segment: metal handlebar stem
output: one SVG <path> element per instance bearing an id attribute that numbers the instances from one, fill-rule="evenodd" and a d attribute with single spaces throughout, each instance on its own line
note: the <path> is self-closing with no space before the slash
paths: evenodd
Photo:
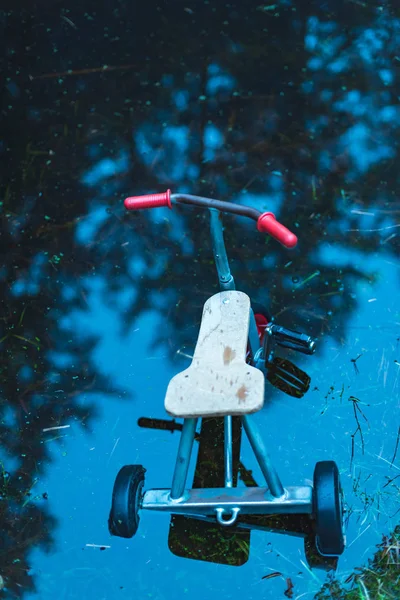
<path id="1" fill-rule="evenodd" d="M 224 241 L 223 233 L 222 216 L 219 210 L 214 208 L 210 208 L 210 228 L 214 258 L 219 280 L 221 291 L 235 290 L 235 284 L 234 279 L 230 271 L 228 258 Z"/>
<path id="2" fill-rule="evenodd" d="M 222 214 L 217 208 L 209 208 L 210 216 L 210 229 L 214 258 L 219 280 L 221 291 L 235 290 L 235 284 L 234 279 L 230 271 L 228 259 L 223 235 Z M 225 487 L 233 487 L 233 469 L 232 446 L 232 416 L 224 416 L 224 447 Z"/>

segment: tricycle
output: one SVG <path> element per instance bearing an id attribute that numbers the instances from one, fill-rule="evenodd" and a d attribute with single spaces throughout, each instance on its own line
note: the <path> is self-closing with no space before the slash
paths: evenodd
<path id="1" fill-rule="evenodd" d="M 167 388 L 164 402 L 165 410 L 170 416 L 184 420 L 170 489 L 144 489 L 145 471 L 143 465 L 126 465 L 121 468 L 114 483 L 108 529 L 112 535 L 130 539 L 138 531 L 140 510 L 158 511 L 214 522 L 222 528 L 232 527 L 243 515 L 302 515 L 312 520 L 316 547 L 321 556 L 336 557 L 343 553 L 345 546 L 343 519 L 343 497 L 338 468 L 333 460 L 318 461 L 314 467 L 313 485 L 284 486 L 269 456 L 257 423 L 257 413 L 264 405 L 266 390 L 265 382 L 271 371 L 285 371 L 285 362 L 273 355 L 277 345 L 308 355 L 315 353 L 316 340 L 307 334 L 279 326 L 266 309 L 255 307 L 247 294 L 238 290 L 230 270 L 223 235 L 221 213 L 226 212 L 256 220 L 258 232 L 267 233 L 288 249 L 297 245 L 297 236 L 279 222 L 271 212 L 261 212 L 252 207 L 188 194 L 171 194 L 170 189 L 165 193 L 125 198 L 125 206 L 128 210 L 189 205 L 209 210 L 212 243 L 220 290 L 205 302 L 197 341 L 190 366 L 172 378 Z M 186 482 L 198 420 L 223 418 L 224 442 L 224 487 L 188 488 Z M 245 431 L 265 481 L 265 486 L 239 487 L 234 485 L 232 447 L 232 422 L 238 418 Z"/>

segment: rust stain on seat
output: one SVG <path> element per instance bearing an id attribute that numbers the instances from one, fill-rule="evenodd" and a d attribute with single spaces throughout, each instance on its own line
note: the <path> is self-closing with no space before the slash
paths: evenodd
<path id="1" fill-rule="evenodd" d="M 242 385 L 238 390 L 236 394 L 239 400 L 239 402 L 244 402 L 248 393 L 248 390 L 245 385 Z"/>
<path id="2" fill-rule="evenodd" d="M 236 356 L 236 352 L 230 348 L 232 347 L 226 346 L 224 350 L 223 357 L 224 366 L 230 364 L 235 357 Z"/>

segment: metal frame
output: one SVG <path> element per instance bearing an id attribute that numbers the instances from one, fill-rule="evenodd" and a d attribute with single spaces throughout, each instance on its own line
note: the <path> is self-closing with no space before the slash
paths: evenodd
<path id="1" fill-rule="evenodd" d="M 238 514 L 262 515 L 267 514 L 312 514 L 312 486 L 306 486 L 286 487 L 281 498 L 274 497 L 270 492 L 269 488 L 262 487 L 242 488 L 206 488 L 186 489 L 180 499 L 172 500 L 169 489 L 153 489 L 145 492 L 142 502 L 142 509 L 159 510 L 166 512 L 196 516 L 197 515 L 214 515 L 221 524 L 226 525 L 233 524 Z M 232 515 L 228 521 L 223 515 Z"/>
<path id="2" fill-rule="evenodd" d="M 224 416 L 224 465 L 225 471 L 224 488 L 210 488 L 186 489 L 186 483 L 198 418 L 184 419 L 172 483 L 171 489 L 153 489 L 144 493 L 141 502 L 141 509 L 154 510 L 202 518 L 214 516 L 221 525 L 226 526 L 233 525 L 239 514 L 313 514 L 313 491 L 311 486 L 301 486 L 284 488 L 267 452 L 253 414 L 247 414 L 242 417 L 243 426 L 268 487 L 244 488 L 233 487 L 232 444 L 232 416 Z M 236 289 L 234 279 L 230 271 L 223 235 L 223 230 L 220 211 L 210 207 L 210 219 L 213 250 L 221 291 Z M 251 364 L 263 370 L 266 353 L 271 354 L 273 341 L 270 331 L 266 332 L 266 343 L 261 347 L 253 311 L 250 308 L 249 344 L 251 355 Z"/>

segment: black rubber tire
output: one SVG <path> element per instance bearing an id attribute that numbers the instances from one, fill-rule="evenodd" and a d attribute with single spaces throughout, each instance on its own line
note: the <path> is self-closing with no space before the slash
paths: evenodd
<path id="1" fill-rule="evenodd" d="M 323 556 L 338 556 L 343 553 L 345 546 L 345 542 L 343 530 L 343 509 L 342 492 L 340 482 L 338 467 L 334 461 L 322 461 L 317 463 L 314 470 L 313 509 L 316 527 L 316 545 L 319 553 Z"/>
<path id="2" fill-rule="evenodd" d="M 142 498 L 142 491 L 144 484 L 145 476 L 144 478 L 145 469 L 140 465 L 128 465 L 121 468 L 115 480 L 112 496 L 112 503 L 108 523 L 109 530 L 112 535 L 125 538 L 130 538 L 134 536 L 138 528 L 139 522 L 139 510 Z"/>

